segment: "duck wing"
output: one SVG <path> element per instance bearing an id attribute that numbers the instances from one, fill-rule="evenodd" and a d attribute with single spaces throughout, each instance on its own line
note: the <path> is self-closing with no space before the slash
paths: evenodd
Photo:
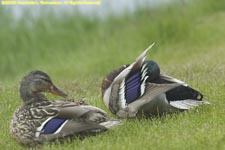
<path id="1" fill-rule="evenodd" d="M 138 97 L 144 93 L 145 83 L 146 78 L 147 80 L 146 74 L 147 74 L 145 69 L 142 69 L 142 65 L 145 59 L 147 52 L 154 46 L 154 42 L 153 44 L 149 46 L 146 50 L 139 55 L 134 62 L 120 72 L 111 84 L 111 93 L 107 95 L 107 94 L 103 97 L 104 101 L 108 101 L 106 100 L 109 99 L 109 109 L 114 113 L 118 111 L 120 109 L 125 109 L 127 103 L 131 103 L 133 101 Z"/>
<path id="2" fill-rule="evenodd" d="M 156 83 L 162 84 L 169 83 L 178 83 L 185 86 L 188 86 L 185 82 L 175 78 L 169 76 L 165 74 L 160 74 L 159 78 L 153 82 Z"/>
<path id="3" fill-rule="evenodd" d="M 133 112 L 137 112 L 140 108 L 149 103 L 153 100 L 158 96 L 165 93 L 166 92 L 179 86 L 181 85 L 179 83 L 165 84 L 157 84 L 148 82 L 147 84 L 146 82 L 146 89 L 144 95 L 137 100 L 133 102 L 128 105 L 129 110 Z"/>
<path id="4" fill-rule="evenodd" d="M 206 101 L 194 98 L 199 96 L 195 95 L 196 93 L 199 94 L 198 92 L 188 87 L 186 87 L 178 83 L 167 83 L 163 84 L 147 83 L 146 86 L 146 90 L 144 95 L 137 100 L 133 102 L 128 105 L 130 116 L 135 116 L 138 112 L 138 110 L 143 110 L 147 113 L 153 114 L 161 114 L 174 112 L 186 110 L 190 109 L 203 104 L 210 104 Z M 170 100 L 170 99 L 176 97 L 176 99 L 174 99 Z M 189 97 L 193 98 L 194 99 L 189 99 Z M 178 90 L 180 89 L 184 90 L 182 91 Z M 184 99 L 178 99 L 182 97 Z"/>
<path id="5" fill-rule="evenodd" d="M 154 45 L 154 43 L 152 44 L 137 57 L 135 61 L 122 71 L 114 80 L 112 84 L 114 83 L 118 83 L 118 82 L 120 83 L 126 78 L 129 73 L 133 71 L 134 72 L 139 69 L 140 69 L 146 57 L 147 53 Z"/>
<path id="6" fill-rule="evenodd" d="M 41 126 L 37 128 L 36 134 L 35 134 L 38 142 L 41 143 L 47 141 L 51 141 L 59 138 L 68 137 L 76 135 L 90 135 L 94 134 L 98 132 L 105 131 L 110 128 L 116 125 L 121 124 L 121 121 L 114 119 L 109 118 L 106 116 L 106 112 L 102 110 L 99 108 L 89 105 L 77 105 L 77 103 L 69 102 L 67 102 L 60 106 L 55 106 L 59 113 L 55 116 L 51 116 L 44 121 L 41 125 Z"/>

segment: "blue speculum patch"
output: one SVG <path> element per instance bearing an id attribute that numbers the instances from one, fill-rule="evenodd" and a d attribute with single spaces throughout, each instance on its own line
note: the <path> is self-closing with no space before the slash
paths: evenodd
<path id="1" fill-rule="evenodd" d="M 126 101 L 128 104 L 132 102 L 137 99 L 140 95 L 141 78 L 141 75 L 139 71 L 135 73 L 128 77 L 125 81 L 125 97 Z"/>
<path id="2" fill-rule="evenodd" d="M 51 134 L 57 131 L 58 127 L 59 129 L 60 127 L 66 120 L 67 119 L 56 118 L 52 118 L 54 119 L 49 120 L 44 126 L 42 130 L 42 134 Z"/>

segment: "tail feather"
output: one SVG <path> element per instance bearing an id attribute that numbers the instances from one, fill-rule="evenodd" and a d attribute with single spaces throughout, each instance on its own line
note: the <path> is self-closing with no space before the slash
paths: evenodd
<path id="1" fill-rule="evenodd" d="M 108 119 L 110 120 L 100 123 L 99 125 L 103 126 L 108 129 L 109 129 L 118 125 L 121 125 L 122 123 L 122 121 L 115 119 Z"/>
<path id="2" fill-rule="evenodd" d="M 172 101 L 171 100 L 170 105 L 176 108 L 185 110 L 190 109 L 203 104 L 210 104 L 210 103 L 206 101 L 202 101 L 196 100 L 188 99 L 186 100 Z"/>

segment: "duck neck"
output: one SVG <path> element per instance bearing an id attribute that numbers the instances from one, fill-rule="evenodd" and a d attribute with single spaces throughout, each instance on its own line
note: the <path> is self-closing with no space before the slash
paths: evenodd
<path id="1" fill-rule="evenodd" d="M 20 96 L 23 100 L 24 103 L 28 105 L 29 104 L 33 103 L 34 102 L 45 100 L 45 96 L 43 94 L 39 93 L 34 93 L 26 88 L 25 88 L 21 86 L 19 90 L 20 94 Z"/>

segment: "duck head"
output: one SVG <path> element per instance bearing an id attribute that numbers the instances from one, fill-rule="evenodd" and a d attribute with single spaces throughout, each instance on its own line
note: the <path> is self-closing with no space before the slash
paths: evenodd
<path id="1" fill-rule="evenodd" d="M 158 64 L 154 61 L 150 60 L 148 60 L 144 62 L 143 65 L 143 66 L 146 65 L 148 78 L 147 80 L 148 82 L 152 82 L 159 77 L 160 73 L 160 69 Z"/>
<path id="2" fill-rule="evenodd" d="M 44 94 L 43 96 L 42 92 L 48 92 L 62 97 L 66 97 L 68 95 L 66 94 L 55 86 L 52 82 L 49 76 L 45 73 L 37 70 L 38 71 L 33 71 L 31 72 L 27 75 L 23 77 L 20 83 L 19 91 L 21 97 L 25 103 L 29 103 L 31 101 L 40 100 L 44 98 Z"/>

